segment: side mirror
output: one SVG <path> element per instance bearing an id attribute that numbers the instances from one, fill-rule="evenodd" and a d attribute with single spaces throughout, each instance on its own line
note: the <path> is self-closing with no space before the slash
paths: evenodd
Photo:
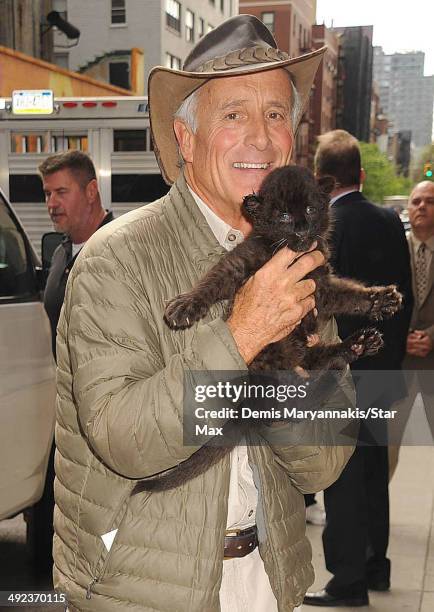
<path id="1" fill-rule="evenodd" d="M 63 239 L 63 234 L 56 232 L 48 232 L 43 235 L 41 241 L 41 248 L 42 266 L 43 270 L 48 272 L 51 265 L 51 261 L 55 250 L 61 243 Z"/>

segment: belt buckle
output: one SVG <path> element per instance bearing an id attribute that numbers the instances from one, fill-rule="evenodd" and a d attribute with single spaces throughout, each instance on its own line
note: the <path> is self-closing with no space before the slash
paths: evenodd
<path id="1" fill-rule="evenodd" d="M 244 530 L 240 529 L 231 529 L 225 531 L 225 536 L 231 537 L 240 535 Z"/>
<path id="2" fill-rule="evenodd" d="M 257 537 L 257 528 L 255 524 L 251 526 L 244 529 L 230 529 L 225 532 L 225 539 L 231 540 L 235 543 L 237 543 L 237 538 L 247 538 L 251 539 L 253 537 L 253 541 L 249 542 L 248 545 L 250 549 L 243 554 L 233 554 L 228 556 L 224 556 L 224 560 L 226 560 L 245 556 L 254 550 L 258 544 Z M 245 542 L 241 540 L 236 547 L 237 549 L 241 549 L 245 546 Z M 225 552 L 231 548 L 225 546 Z"/>

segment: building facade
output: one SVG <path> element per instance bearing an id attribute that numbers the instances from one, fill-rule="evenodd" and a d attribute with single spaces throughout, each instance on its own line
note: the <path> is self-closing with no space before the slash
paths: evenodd
<path id="1" fill-rule="evenodd" d="M 319 25 L 313 25 L 312 30 L 312 43 L 313 49 L 318 49 L 325 45 L 328 47 L 322 63 L 319 68 L 315 78 L 312 102 L 311 144 L 315 145 L 316 136 L 332 130 L 336 128 L 338 72 L 339 48 L 339 40 L 335 33 L 334 33 L 323 24 Z"/>
<path id="2" fill-rule="evenodd" d="M 352 27 L 341 27 L 331 29 L 339 37 L 338 98 L 338 110 L 335 127 L 346 130 L 360 140 L 369 142 L 370 136 L 373 56 L 372 38 L 373 34 L 373 26 L 356 26 Z"/>
<path id="3" fill-rule="evenodd" d="M 64 35 L 57 33 L 55 40 L 55 61 L 64 67 L 86 73 L 90 68 L 93 72 L 100 61 L 106 66 L 100 74 L 105 74 L 112 84 L 131 87 L 130 70 L 130 50 L 135 47 L 143 50 L 144 77 L 142 82 L 146 83 L 148 75 L 153 66 L 160 65 L 179 69 L 195 43 L 206 33 L 221 23 L 225 19 L 238 13 L 238 0 L 145 0 L 83 0 L 53 0 L 55 8 L 81 31 L 79 43 L 67 50 L 59 45 L 67 45 Z"/>
<path id="4" fill-rule="evenodd" d="M 270 29 L 276 40 L 279 48 L 294 57 L 311 50 L 311 29 L 316 19 L 316 0 L 239 0 L 239 12 L 256 16 Z"/>
<path id="5" fill-rule="evenodd" d="M 432 137 L 434 91 L 434 76 L 424 76 L 424 52 L 418 52 L 385 54 L 381 47 L 374 47 L 374 78 L 378 85 L 381 105 L 384 112 L 391 122 L 390 135 L 411 131 L 411 143 L 413 147 L 419 148 L 430 144 Z"/>

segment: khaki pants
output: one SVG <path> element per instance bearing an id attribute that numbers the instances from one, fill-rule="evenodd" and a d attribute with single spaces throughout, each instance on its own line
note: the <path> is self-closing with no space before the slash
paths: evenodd
<path id="1" fill-rule="evenodd" d="M 272 591 L 268 577 L 265 571 L 263 562 L 259 554 L 258 547 L 253 552 L 242 558 L 236 558 L 223 561 L 223 572 L 220 593 L 220 600 L 221 612 L 278 612 L 276 599 Z M 297 607 L 294 612 L 302 609 Z"/>

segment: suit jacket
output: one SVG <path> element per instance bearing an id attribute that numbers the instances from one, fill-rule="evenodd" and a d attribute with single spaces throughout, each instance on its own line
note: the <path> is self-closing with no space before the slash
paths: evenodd
<path id="1" fill-rule="evenodd" d="M 337 317 L 340 338 L 345 338 L 360 328 L 373 325 L 383 333 L 384 347 L 377 355 L 360 359 L 353 364 L 352 370 L 400 370 L 405 354 L 407 337 L 413 304 L 409 250 L 402 222 L 393 210 L 380 207 L 371 203 L 359 192 L 352 192 L 338 199 L 331 207 L 331 215 L 333 226 L 331 237 L 331 265 L 338 276 L 359 280 L 368 286 L 395 284 L 404 296 L 403 307 L 395 316 L 388 320 L 374 323 L 365 317 L 347 316 Z M 388 402 L 394 401 L 405 394 L 403 377 L 399 374 L 394 376 L 387 395 Z"/>
<path id="2" fill-rule="evenodd" d="M 410 326 L 411 329 L 425 330 L 434 342 L 434 256 L 431 261 L 430 269 L 428 273 L 428 285 L 429 289 L 420 307 L 415 298 Z M 407 355 L 403 366 L 407 369 L 429 370 L 434 369 L 434 349 L 425 358 L 415 357 Z M 413 292 L 416 297 L 417 294 L 416 283 L 415 256 L 414 240 L 411 231 L 408 237 L 408 242 L 411 260 L 412 282 Z"/>

